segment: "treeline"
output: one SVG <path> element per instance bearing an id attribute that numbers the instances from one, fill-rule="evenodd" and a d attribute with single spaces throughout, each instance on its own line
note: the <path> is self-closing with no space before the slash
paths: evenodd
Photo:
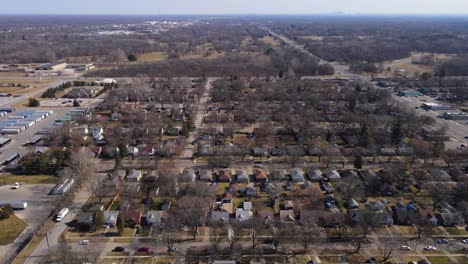
<path id="1" fill-rule="evenodd" d="M 48 88 L 41 96 L 43 98 L 54 98 L 56 97 L 56 93 L 59 92 L 63 91 L 66 89 L 71 87 L 72 85 L 72 83 L 70 82 L 66 82 L 56 87 L 52 88 Z"/>
<path id="2" fill-rule="evenodd" d="M 64 151 L 60 150 L 50 150 L 44 153 L 35 153 L 29 154 L 25 156 L 21 159 L 19 163 L 21 167 L 22 172 L 26 174 L 46 174 L 57 175 L 57 172 L 65 167 L 66 163 L 70 158 L 71 152 L 68 150 Z"/>
<path id="3" fill-rule="evenodd" d="M 140 74 L 156 77 L 165 76 L 181 77 L 185 76 L 281 76 L 292 75 L 303 76 L 326 75 L 332 75 L 334 71 L 333 67 L 327 64 L 321 64 L 316 60 L 308 56 L 304 56 L 293 50 L 271 50 L 268 55 L 254 55 L 250 56 L 238 54 L 228 54 L 222 57 L 214 59 L 207 59 L 203 58 L 188 60 L 175 59 L 154 63 L 149 63 L 137 65 L 130 65 L 112 69 L 89 72 L 87 76 L 111 76 L 115 77 L 124 76 L 129 76 L 134 77 Z"/>
<path id="4" fill-rule="evenodd" d="M 464 18 L 395 18 L 363 17 L 333 17 L 323 18 L 303 17 L 289 20 L 274 20 L 270 22 L 273 29 L 303 44 L 313 53 L 325 59 L 335 61 L 356 62 L 354 61 L 380 62 L 408 57 L 411 52 L 463 54 L 468 52 L 468 20 Z"/>
<path id="5" fill-rule="evenodd" d="M 438 66 L 437 70 L 437 74 L 442 77 L 447 76 L 468 76 L 468 55 L 463 55 L 465 56 L 460 56 L 445 62 Z"/>

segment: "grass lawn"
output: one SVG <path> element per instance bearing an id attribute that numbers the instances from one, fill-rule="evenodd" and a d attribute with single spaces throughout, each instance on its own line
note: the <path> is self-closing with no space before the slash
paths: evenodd
<path id="1" fill-rule="evenodd" d="M 428 260 L 432 263 L 442 264 L 446 264 L 451 263 L 450 258 L 446 256 L 426 256 Z"/>
<path id="2" fill-rule="evenodd" d="M 229 187 L 229 183 L 217 183 L 217 195 L 221 195 L 225 193 L 226 189 L 227 188 Z"/>
<path id="3" fill-rule="evenodd" d="M 168 257 L 162 256 L 160 257 L 156 257 L 154 263 L 157 264 L 168 264 L 173 263 L 178 260 L 176 259 L 178 258 L 172 257 Z"/>
<path id="4" fill-rule="evenodd" d="M 137 62 L 152 62 L 165 60 L 168 58 L 168 54 L 165 52 L 149 52 L 151 53 L 146 53 L 138 55 L 138 59 Z"/>
<path id="5" fill-rule="evenodd" d="M 153 261 L 153 257 L 148 257 L 146 258 L 132 258 L 130 263 L 149 264 L 151 264 Z"/>
<path id="6" fill-rule="evenodd" d="M 412 226 L 401 226 L 401 225 L 396 227 L 405 235 L 415 235 L 416 233 L 416 231 L 414 227 Z"/>
<path id="7" fill-rule="evenodd" d="M 117 264 L 126 263 L 126 258 L 102 258 L 100 262 L 98 263 L 105 264 Z"/>
<path id="8" fill-rule="evenodd" d="M 458 262 L 463 264 L 467 264 L 468 262 L 468 258 L 463 256 L 459 256 L 455 257 Z"/>
<path id="9" fill-rule="evenodd" d="M 15 215 L 12 215 L 8 218 L 0 221 L 0 245 L 5 245 L 10 243 L 14 241 L 23 231 L 27 226 L 27 224 L 22 220 Z"/>
<path id="10" fill-rule="evenodd" d="M 129 255 L 129 253 L 127 252 L 110 252 L 106 255 L 108 256 L 119 257 L 125 257 Z"/>
<path id="11" fill-rule="evenodd" d="M 269 44 L 274 47 L 276 47 L 280 45 L 280 44 L 277 40 L 272 37 L 268 36 L 265 36 L 265 37 L 259 39 L 259 41 L 263 42 L 267 44 Z"/>
<path id="12" fill-rule="evenodd" d="M 441 250 L 434 250 L 430 251 L 423 251 L 425 255 L 438 255 L 443 254 L 441 255 L 446 254 Z"/>
<path id="13" fill-rule="evenodd" d="M 468 233 L 464 228 L 460 227 L 462 228 L 454 227 L 444 227 L 445 230 L 451 235 L 461 235 L 468 236 Z"/>
<path id="14" fill-rule="evenodd" d="M 133 237 L 136 231 L 136 229 L 130 228 L 125 228 L 123 234 L 120 236 L 125 237 Z"/>
<path id="15" fill-rule="evenodd" d="M 0 175 L 0 182 L 8 185 L 10 184 L 14 184 L 15 182 L 19 182 L 25 184 L 55 184 L 59 183 L 60 179 L 59 177 L 50 175 L 19 175 L 7 174 L 4 174 Z"/>

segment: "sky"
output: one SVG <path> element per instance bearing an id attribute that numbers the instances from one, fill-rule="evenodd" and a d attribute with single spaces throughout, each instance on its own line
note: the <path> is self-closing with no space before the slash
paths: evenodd
<path id="1" fill-rule="evenodd" d="M 342 12 L 348 14 L 468 14 L 468 0 L 70 0 L 1 0 L 0 5 L 0 14 L 317 14 Z"/>

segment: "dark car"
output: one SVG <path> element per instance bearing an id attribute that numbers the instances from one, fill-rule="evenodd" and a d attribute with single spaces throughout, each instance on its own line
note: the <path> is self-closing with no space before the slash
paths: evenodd
<path id="1" fill-rule="evenodd" d="M 111 251 L 116 252 L 124 252 L 125 250 L 125 248 L 123 247 L 116 247 Z"/>

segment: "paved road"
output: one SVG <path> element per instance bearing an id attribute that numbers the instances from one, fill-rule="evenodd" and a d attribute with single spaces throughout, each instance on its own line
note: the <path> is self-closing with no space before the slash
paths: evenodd
<path id="1" fill-rule="evenodd" d="M 446 147 L 453 149 L 459 148 L 461 144 L 468 146 L 468 139 L 463 138 L 468 135 L 468 125 L 466 120 L 462 121 L 445 120 L 437 117 L 445 112 L 449 112 L 447 110 L 441 111 L 435 111 L 431 110 L 427 111 L 419 107 L 424 103 L 441 103 L 428 96 L 412 97 L 408 97 L 394 96 L 394 100 L 401 103 L 403 106 L 407 106 L 415 110 L 419 115 L 423 115 L 433 117 L 437 122 L 441 126 L 447 125 L 447 135 L 451 137 L 451 142 L 446 143 Z"/>
<path id="2" fill-rule="evenodd" d="M 209 98 L 209 92 L 211 88 L 213 82 L 216 78 L 208 78 L 204 88 L 204 91 L 200 98 L 200 100 L 197 106 L 196 112 L 193 118 L 195 129 L 186 140 L 186 145 L 183 150 L 180 157 L 182 159 L 192 159 L 194 152 L 194 145 L 190 144 L 196 139 L 198 133 L 196 132 L 202 127 L 204 117 L 206 112 Z"/>
<path id="3" fill-rule="evenodd" d="M 57 246 L 59 242 L 59 237 L 65 230 L 67 226 L 66 224 L 74 219 L 78 215 L 81 210 L 81 207 L 86 204 L 86 203 L 92 194 L 89 190 L 90 190 L 89 185 L 93 183 L 93 181 L 89 181 L 85 183 L 82 189 L 77 195 L 73 201 L 70 211 L 64 219 L 60 222 L 56 223 L 52 229 L 48 231 L 47 236 L 48 234 L 49 245 L 51 249 Z M 27 258 L 24 264 L 32 264 L 37 263 L 42 257 L 48 253 L 48 246 L 45 237 L 38 246 L 31 255 L 31 256 Z M 95 177 L 101 180 L 105 177 L 106 173 L 98 173 Z"/>

